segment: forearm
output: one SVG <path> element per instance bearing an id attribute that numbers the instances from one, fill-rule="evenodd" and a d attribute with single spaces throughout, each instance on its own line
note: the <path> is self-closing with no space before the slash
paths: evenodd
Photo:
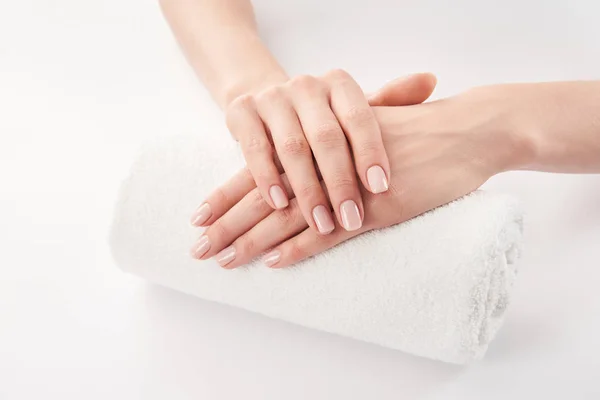
<path id="1" fill-rule="evenodd" d="M 572 81 L 570 82 L 555 82 L 495 85 L 476 88 L 456 97 L 455 106 L 451 108 L 456 115 L 465 115 L 465 123 L 461 124 L 466 131 L 481 140 L 480 157 L 489 159 L 495 164 L 496 172 L 511 170 L 532 170 L 546 172 L 573 173 L 600 173 L 600 81 Z"/>
<path id="2" fill-rule="evenodd" d="M 258 36 L 252 5 L 249 0 L 160 0 L 162 10 L 187 58 L 197 75 L 207 88 L 217 103 L 223 108 L 232 100 L 242 94 L 256 92 L 270 85 L 281 83 L 287 79 L 286 73 Z"/>

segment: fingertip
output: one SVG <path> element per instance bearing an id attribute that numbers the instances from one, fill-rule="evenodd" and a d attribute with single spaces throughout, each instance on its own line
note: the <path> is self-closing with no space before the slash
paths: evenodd
<path id="1" fill-rule="evenodd" d="M 425 74 L 429 76 L 428 77 L 432 86 L 436 86 L 438 81 L 437 76 L 434 74 L 430 72 L 428 72 Z"/>
<path id="2" fill-rule="evenodd" d="M 198 241 L 193 247 L 190 251 L 192 257 L 196 259 L 201 260 L 205 254 L 207 254 L 211 247 L 209 239 L 204 235 L 202 235 Z"/>
<path id="3" fill-rule="evenodd" d="M 322 235 L 327 235 L 331 233 L 335 229 L 335 225 L 330 211 L 328 208 L 323 205 L 319 205 L 313 208 L 312 215 L 315 227 L 318 233 Z"/>
<path id="4" fill-rule="evenodd" d="M 422 74 L 424 78 L 423 81 L 423 85 L 424 87 L 422 91 L 427 92 L 428 96 L 426 97 L 429 97 L 433 91 L 434 91 L 438 81 L 436 75 L 430 72 L 422 73 Z"/>
<path id="5" fill-rule="evenodd" d="M 275 209 L 284 209 L 289 205 L 289 201 L 288 197 L 283 189 L 278 185 L 272 185 L 269 189 L 269 194 L 272 203 Z"/>
<path id="6" fill-rule="evenodd" d="M 266 267 L 271 268 L 279 268 L 279 262 L 280 264 L 282 254 L 280 250 L 276 249 L 269 252 L 262 257 L 262 262 Z"/>
<path id="7" fill-rule="evenodd" d="M 191 225 L 199 227 L 205 225 L 212 215 L 212 210 L 209 204 L 205 202 L 200 206 L 198 208 L 193 214 L 190 221 Z"/>
<path id="8" fill-rule="evenodd" d="M 389 188 L 389 179 L 386 173 L 383 168 L 379 165 L 374 165 L 369 168 L 368 169 L 366 174 L 368 186 L 368 190 L 373 194 L 377 194 L 386 192 Z"/>
<path id="9" fill-rule="evenodd" d="M 347 200 L 342 202 L 340 206 L 341 224 L 346 231 L 356 231 L 362 227 L 363 219 L 359 208 L 356 202 L 352 200 Z"/>
<path id="10" fill-rule="evenodd" d="M 232 245 L 218 252 L 214 258 L 221 267 L 227 269 L 232 269 L 236 266 L 233 262 L 236 258 L 236 248 Z"/>

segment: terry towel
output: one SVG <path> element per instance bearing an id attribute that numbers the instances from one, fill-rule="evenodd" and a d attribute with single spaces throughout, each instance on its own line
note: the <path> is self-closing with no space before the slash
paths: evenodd
<path id="1" fill-rule="evenodd" d="M 189 221 L 191 214 L 213 189 L 239 170 L 243 163 L 235 144 L 229 139 L 209 143 L 200 136 L 178 136 L 154 141 L 144 147 L 122 187 L 116 207 L 110 241 L 115 260 L 122 269 L 156 283 L 209 300 L 231 305 L 304 326 L 350 337 L 430 358 L 453 363 L 464 363 L 483 356 L 503 321 L 515 277 L 522 233 L 522 216 L 515 200 L 507 196 L 479 191 L 397 226 L 361 235 L 326 252 L 289 268 L 273 270 L 256 263 L 233 270 L 222 270 L 213 260 L 199 261 L 191 258 L 189 250 L 200 235 L 200 229 L 191 227 Z"/>

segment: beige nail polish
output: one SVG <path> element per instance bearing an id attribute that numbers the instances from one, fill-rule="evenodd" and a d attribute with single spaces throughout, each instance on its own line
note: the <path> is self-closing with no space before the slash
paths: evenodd
<path id="1" fill-rule="evenodd" d="M 376 194 L 385 192 L 389 189 L 388 181 L 385 174 L 384 170 L 380 166 L 376 165 L 371 167 L 367 171 L 367 179 L 371 192 Z"/>
<path id="2" fill-rule="evenodd" d="M 192 217 L 191 221 L 192 225 L 198 226 L 204 223 L 211 217 L 212 213 L 210 205 L 208 203 L 204 203 L 196 210 L 192 216 Z"/>
<path id="3" fill-rule="evenodd" d="M 314 208 L 312 212 L 313 218 L 318 230 L 322 234 L 327 234 L 333 231 L 335 227 L 330 212 L 324 205 L 319 205 Z"/>
<path id="4" fill-rule="evenodd" d="M 348 231 L 353 231 L 359 229 L 362 225 L 362 221 L 359 210 L 357 205 L 354 201 L 350 200 L 346 200 L 341 204 L 340 208 L 340 212 L 342 220 L 342 224 L 344 228 Z"/>
<path id="5" fill-rule="evenodd" d="M 281 257 L 281 252 L 278 250 L 274 250 L 264 255 L 264 256 L 262 260 L 266 267 L 271 267 L 273 266 L 280 261 Z"/>
<path id="6" fill-rule="evenodd" d="M 193 247 L 192 253 L 195 258 L 199 258 L 203 256 L 210 248 L 210 243 L 208 237 L 204 236 L 201 236 L 194 248 Z"/>
<path id="7" fill-rule="evenodd" d="M 233 246 L 229 246 L 217 254 L 215 257 L 216 260 L 222 267 L 225 266 L 235 259 L 236 254 L 236 250 Z"/>
<path id="8" fill-rule="evenodd" d="M 273 203 L 277 209 L 281 209 L 287 207 L 289 203 L 288 199 L 285 193 L 281 187 L 277 185 L 272 185 L 269 190 L 269 194 Z"/>

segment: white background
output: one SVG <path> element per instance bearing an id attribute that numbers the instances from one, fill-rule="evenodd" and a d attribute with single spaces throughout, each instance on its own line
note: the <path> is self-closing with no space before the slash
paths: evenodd
<path id="1" fill-rule="evenodd" d="M 207 136 L 207 122 L 222 118 L 184 62 L 154 1 L 20 0 L 0 3 L 0 399 L 396 399 L 413 399 L 600 398 L 600 271 L 600 177 L 512 173 L 494 178 L 486 187 L 520 196 L 527 213 L 526 251 L 512 306 L 504 326 L 484 360 L 468 367 L 452 366 L 272 320 L 149 285 L 116 269 L 105 242 L 112 206 L 120 179 L 125 175 L 136 148 L 145 137 L 192 131 Z M 368 91 L 396 76 L 415 71 L 436 71 L 440 82 L 435 97 L 451 95 L 474 85 L 512 81 L 600 78 L 600 6 L 597 0 L 419 1 L 262 1 L 256 6 L 264 37 L 291 73 L 320 73 L 335 67 L 347 68 Z"/>

